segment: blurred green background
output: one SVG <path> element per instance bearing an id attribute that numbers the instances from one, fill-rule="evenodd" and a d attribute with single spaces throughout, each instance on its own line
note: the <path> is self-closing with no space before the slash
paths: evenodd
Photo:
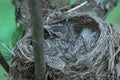
<path id="1" fill-rule="evenodd" d="M 20 25 L 20 26 L 16 28 L 15 17 L 14 12 L 15 14 L 15 9 L 12 3 L 12 0 L 0 0 L 0 51 L 8 62 L 9 63 L 10 63 L 10 59 L 12 55 L 11 54 L 9 50 L 11 50 L 12 52 L 13 46 L 14 44 L 15 46 L 16 41 L 20 39 L 22 35 L 23 28 L 24 27 Z M 4 69 L 3 69 L 1 65 L 0 66 L 0 80 L 7 80 L 7 76 L 8 76 Z"/>
<path id="2" fill-rule="evenodd" d="M 106 22 L 112 23 L 114 27 L 113 27 L 116 31 L 116 32 L 120 34 L 120 1 L 115 8 L 111 11 L 105 20 L 106 20 Z"/>
<path id="3" fill-rule="evenodd" d="M 6 59 L 7 61 L 9 59 L 11 55 L 8 50 L 4 47 L 1 45 L 4 44 L 11 49 L 12 47 L 12 36 L 16 28 L 15 25 L 15 20 L 14 11 L 14 7 L 11 2 L 11 0 L 0 0 L 0 50 Z M 7 80 L 7 74 L 4 69 L 0 66 L 0 80 Z"/>
<path id="4" fill-rule="evenodd" d="M 11 2 L 11 0 L 0 0 L 0 50 L 2 53 L 6 53 L 8 51 L 2 46 L 2 42 L 3 43 L 7 46 L 11 48 L 12 46 L 12 42 L 11 44 L 12 39 L 11 35 L 12 37 L 13 34 L 16 28 L 15 25 L 14 7 Z M 8 54 L 4 54 L 2 55 L 8 56 Z"/>
<path id="5" fill-rule="evenodd" d="M 12 45 L 16 43 L 16 41 L 20 39 L 22 35 L 23 27 L 24 26 L 18 26 L 20 27 L 16 28 L 15 17 L 14 12 L 15 14 L 15 9 L 11 1 L 12 0 L 0 0 L 0 50 L 4 56 L 7 61 L 9 62 L 9 58 L 11 57 L 11 53 L 3 46 L 1 45 L 3 44 L 7 45 L 5 46 L 7 47 L 11 50 L 13 46 Z M 107 21 L 105 22 L 109 22 L 113 24 L 114 25 L 114 29 L 119 33 L 120 33 L 120 25 L 119 27 L 120 23 L 120 1 L 117 6 L 113 9 L 105 20 Z M 0 66 L 0 80 L 7 80 L 7 74 L 4 69 Z M 72 4 L 75 3 L 76 0 L 70 0 L 71 5 Z"/>

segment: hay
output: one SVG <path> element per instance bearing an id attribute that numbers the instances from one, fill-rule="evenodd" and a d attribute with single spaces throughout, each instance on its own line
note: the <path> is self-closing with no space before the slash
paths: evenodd
<path id="1" fill-rule="evenodd" d="M 116 33 L 112 28 L 110 24 L 104 22 L 100 19 L 85 13 L 81 13 L 81 14 L 76 12 L 68 13 L 62 13 L 58 11 L 51 13 L 46 16 L 44 22 L 45 36 L 44 49 L 46 62 L 47 70 L 46 74 L 47 80 L 112 80 L 116 79 L 115 80 L 119 79 L 120 74 L 118 65 L 120 65 L 120 61 L 119 56 L 120 55 L 119 50 L 119 38 L 118 38 Z M 11 67 L 11 78 L 15 80 L 34 80 L 34 61 L 32 43 L 31 36 L 32 38 L 32 29 L 30 27 L 26 32 L 26 33 L 22 39 L 18 41 L 15 50 L 16 56 Z"/>

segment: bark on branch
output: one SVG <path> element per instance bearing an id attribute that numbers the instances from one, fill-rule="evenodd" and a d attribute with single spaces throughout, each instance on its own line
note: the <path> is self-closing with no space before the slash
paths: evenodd
<path id="1" fill-rule="evenodd" d="M 30 11 L 31 20 L 33 31 L 33 36 L 32 34 L 33 39 L 32 37 L 33 45 L 34 52 L 35 66 L 35 72 L 36 80 L 45 80 L 45 74 L 46 70 L 45 65 L 46 67 L 45 63 L 44 56 L 43 48 L 43 44 L 44 40 L 43 42 L 44 36 L 43 29 L 42 25 L 43 27 L 43 19 L 41 5 L 42 7 L 41 2 L 40 0 L 28 0 L 28 3 Z"/>

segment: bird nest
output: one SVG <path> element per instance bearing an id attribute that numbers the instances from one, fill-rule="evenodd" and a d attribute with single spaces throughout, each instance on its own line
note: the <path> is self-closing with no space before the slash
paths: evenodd
<path id="1" fill-rule="evenodd" d="M 49 14 L 45 17 L 44 22 L 44 47 L 45 59 L 47 68 L 46 75 L 47 80 L 106 80 L 119 79 L 120 75 L 120 62 L 119 43 L 119 38 L 118 38 L 116 33 L 113 29 L 111 25 L 94 16 L 84 13 L 76 13 L 78 12 L 70 13 L 62 13 L 58 11 Z M 16 53 L 16 57 L 13 61 L 11 68 L 11 78 L 15 80 L 33 80 L 35 79 L 34 72 L 34 60 L 32 42 L 32 38 L 31 40 L 32 34 L 32 29 L 30 28 L 29 27 L 22 39 L 18 41 L 16 47 L 14 51 Z"/>

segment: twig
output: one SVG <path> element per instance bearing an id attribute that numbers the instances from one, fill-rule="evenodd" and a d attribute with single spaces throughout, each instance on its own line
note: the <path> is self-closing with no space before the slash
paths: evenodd
<path id="1" fill-rule="evenodd" d="M 3 56 L 1 52 L 0 53 L 0 63 L 4 69 L 5 69 L 8 74 L 9 72 L 9 66 L 7 62 Z"/>
<path id="2" fill-rule="evenodd" d="M 15 56 L 14 52 L 10 49 L 3 43 L 2 42 L 2 46 L 8 50 L 13 56 Z"/>
<path id="3" fill-rule="evenodd" d="M 67 11 L 67 12 L 71 12 L 85 5 L 88 1 L 86 1 L 77 6 Z"/>

